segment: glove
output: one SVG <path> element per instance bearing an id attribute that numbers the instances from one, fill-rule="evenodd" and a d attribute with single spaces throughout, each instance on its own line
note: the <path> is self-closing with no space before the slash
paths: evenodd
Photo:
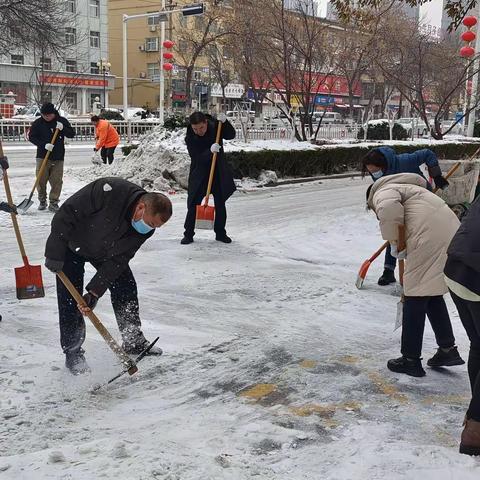
<path id="1" fill-rule="evenodd" d="M 16 206 L 14 206 L 10 207 L 10 206 L 8 203 L 4 202 L 0 202 L 0 211 L 3 211 L 7 213 L 12 213 L 17 214 L 17 210 Z"/>
<path id="2" fill-rule="evenodd" d="M 0 165 L 1 169 L 6 170 L 10 167 L 9 166 L 8 160 L 6 156 L 2 157 L 0 157 Z"/>
<path id="3" fill-rule="evenodd" d="M 442 176 L 441 175 L 439 176 L 434 177 L 435 186 L 438 188 L 443 190 L 444 189 L 449 186 L 449 182 Z"/>
<path id="4" fill-rule="evenodd" d="M 93 151 L 96 152 L 98 151 L 98 149 L 94 147 Z"/>
<path id="5" fill-rule="evenodd" d="M 397 248 L 397 245 L 392 244 L 391 247 L 391 255 L 399 260 L 405 260 L 407 256 L 407 254 L 406 249 L 403 250 L 399 252 Z"/>
<path id="6" fill-rule="evenodd" d="M 63 261 L 46 258 L 45 261 L 45 267 L 49 270 L 54 273 L 62 271 L 64 265 Z"/>
<path id="7" fill-rule="evenodd" d="M 226 114 L 222 112 L 223 113 L 221 113 L 217 116 L 217 120 L 221 122 L 223 125 L 227 119 L 227 118 Z"/>
<path id="8" fill-rule="evenodd" d="M 217 143 L 215 143 L 211 145 L 210 149 L 212 153 L 219 153 L 221 149 L 220 145 Z"/>
<path id="9" fill-rule="evenodd" d="M 57 130 L 62 131 L 64 127 L 63 123 L 58 121 L 57 121 L 56 125 L 56 129 L 59 129 Z"/>
<path id="10" fill-rule="evenodd" d="M 98 297 L 93 294 L 94 293 L 89 292 L 84 295 L 83 294 L 83 299 L 90 310 L 93 310 L 97 304 L 98 302 Z"/>
<path id="11" fill-rule="evenodd" d="M 54 145 L 50 143 L 47 143 L 45 146 L 45 150 L 50 151 L 48 152 L 52 152 L 54 148 Z"/>

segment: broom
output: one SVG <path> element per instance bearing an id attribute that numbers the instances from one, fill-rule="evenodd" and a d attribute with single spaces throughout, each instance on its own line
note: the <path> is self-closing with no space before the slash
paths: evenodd
<path id="1" fill-rule="evenodd" d="M 213 182 L 217 156 L 217 152 L 213 152 L 209 178 L 204 204 L 197 205 L 196 210 L 196 219 L 195 228 L 202 229 L 213 230 L 214 226 L 215 212 L 215 206 L 209 206 L 209 199 Z M 216 137 L 215 143 L 219 144 L 220 140 L 221 140 L 222 122 L 218 121 Z"/>

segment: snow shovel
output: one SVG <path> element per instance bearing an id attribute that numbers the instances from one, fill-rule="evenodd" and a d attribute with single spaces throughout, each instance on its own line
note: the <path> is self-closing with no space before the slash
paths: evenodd
<path id="1" fill-rule="evenodd" d="M 370 267 L 374 260 L 380 256 L 383 251 L 388 247 L 389 242 L 387 241 L 368 259 L 362 264 L 357 275 L 356 286 L 359 290 L 362 288 L 368 271 Z M 447 179 L 460 167 L 461 162 L 457 162 L 447 173 L 444 178 Z M 480 152 L 480 148 L 469 158 L 472 159 Z M 435 193 L 440 189 L 436 188 L 432 191 Z"/>
<path id="2" fill-rule="evenodd" d="M 124 368 L 129 375 L 132 375 L 138 371 L 136 364 L 120 346 L 112 336 L 93 311 L 92 311 L 87 314 L 87 316 L 110 348 L 115 354 L 122 364 Z M 60 279 L 78 305 L 86 306 L 84 299 L 71 282 L 69 278 L 61 271 L 56 273 Z"/>
<path id="3" fill-rule="evenodd" d="M 16 215 L 15 213 L 11 213 L 12 221 L 17 241 L 24 264 L 24 267 L 18 267 L 14 269 L 15 273 L 17 297 L 20 300 L 26 299 L 41 298 L 45 296 L 42 278 L 41 265 L 36 266 L 30 265 L 26 254 Z M 12 207 L 14 206 L 8 178 L 7 170 L 3 170 L 3 178 L 8 204 Z M 3 149 L 0 141 L 0 156 L 3 157 Z"/>
<path id="4" fill-rule="evenodd" d="M 17 211 L 22 214 L 26 213 L 26 212 L 33 204 L 32 198 L 40 180 L 45 170 L 51 152 L 47 151 L 37 175 L 36 174 L 36 179 L 33 187 L 29 197 L 24 199 L 17 207 Z M 50 143 L 54 145 L 59 133 L 59 129 L 56 128 Z"/>
<path id="5" fill-rule="evenodd" d="M 215 210 L 215 206 L 209 206 L 209 199 L 213 182 L 217 156 L 217 152 L 213 153 L 209 178 L 204 205 L 197 205 L 196 210 L 196 222 L 195 227 L 199 229 L 213 230 L 214 226 Z M 220 140 L 221 140 L 222 122 L 219 121 L 218 123 L 215 143 L 219 144 Z"/>

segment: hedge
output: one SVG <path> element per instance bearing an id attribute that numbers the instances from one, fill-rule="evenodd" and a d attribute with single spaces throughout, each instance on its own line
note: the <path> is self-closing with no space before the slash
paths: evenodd
<path id="1" fill-rule="evenodd" d="M 360 163 L 363 156 L 371 149 L 376 147 L 361 146 L 362 144 L 351 146 L 342 146 L 309 150 L 277 151 L 273 150 L 253 151 L 241 151 L 227 152 L 226 157 L 233 169 L 235 178 L 250 177 L 256 179 L 262 170 L 274 170 L 279 177 L 306 177 L 335 174 L 351 171 L 360 170 Z M 434 151 L 440 159 L 459 159 L 473 155 L 480 146 L 480 143 L 444 143 L 429 145 L 422 144 L 396 145 L 391 146 L 398 153 L 409 153 L 422 148 L 428 148 Z"/>

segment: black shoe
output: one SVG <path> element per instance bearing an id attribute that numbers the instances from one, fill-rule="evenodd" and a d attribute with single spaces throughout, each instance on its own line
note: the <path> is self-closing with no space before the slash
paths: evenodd
<path id="1" fill-rule="evenodd" d="M 78 375 L 90 372 L 90 369 L 88 365 L 82 352 L 71 352 L 66 354 L 65 365 L 70 371 L 73 375 Z"/>
<path id="2" fill-rule="evenodd" d="M 194 242 L 193 237 L 185 235 L 182 239 L 180 243 L 183 245 L 187 245 L 192 243 Z"/>
<path id="3" fill-rule="evenodd" d="M 58 212 L 59 208 L 58 204 L 54 203 L 50 203 L 49 208 L 48 206 L 49 211 L 53 212 L 54 213 Z"/>
<path id="4" fill-rule="evenodd" d="M 390 371 L 398 373 L 403 373 L 411 376 L 418 377 L 422 377 L 426 375 L 426 373 L 422 366 L 420 359 L 409 359 L 403 356 L 396 359 L 392 359 L 387 362 L 387 367 Z"/>
<path id="5" fill-rule="evenodd" d="M 142 353 L 150 344 L 147 340 L 143 338 L 135 342 L 130 343 L 123 343 L 123 348 L 126 353 L 130 355 L 138 355 Z M 147 356 L 157 356 L 162 355 L 163 351 L 160 347 L 154 346 L 148 351 Z"/>
<path id="6" fill-rule="evenodd" d="M 216 240 L 227 244 L 232 243 L 232 239 L 225 234 L 219 234 L 221 235 L 216 235 Z"/>
<path id="7" fill-rule="evenodd" d="M 454 346 L 449 349 L 446 353 L 442 348 L 438 348 L 436 353 L 427 362 L 428 367 L 444 367 L 461 365 L 465 364 L 465 362 L 458 353 L 458 349 Z"/>
<path id="8" fill-rule="evenodd" d="M 45 202 L 40 202 L 39 207 L 38 205 L 38 210 L 41 211 L 46 210 L 47 206 L 47 203 Z"/>
<path id="9" fill-rule="evenodd" d="M 379 285 L 384 286 L 397 282 L 394 274 L 394 270 L 388 269 L 385 268 L 383 273 L 381 277 L 379 278 L 378 283 Z"/>

